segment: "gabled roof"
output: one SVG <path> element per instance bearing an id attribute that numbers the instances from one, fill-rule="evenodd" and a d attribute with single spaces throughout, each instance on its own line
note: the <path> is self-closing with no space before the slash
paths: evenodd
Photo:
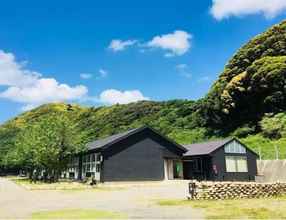
<path id="1" fill-rule="evenodd" d="M 187 150 L 187 149 L 168 138 L 158 132 L 152 128 L 147 126 L 145 126 L 138 128 L 129 130 L 125 132 L 113 135 L 102 139 L 96 140 L 87 144 L 87 150 L 99 150 L 104 149 L 126 138 L 141 131 L 146 130 L 150 130 L 163 138 L 169 142 L 170 142 L 178 148 L 183 152 L 186 152 Z"/>
<path id="2" fill-rule="evenodd" d="M 223 146 L 229 142 L 235 139 L 236 138 L 227 138 L 227 139 L 212 141 L 205 142 L 192 144 L 186 145 L 183 146 L 189 150 L 183 155 L 186 156 L 205 155 L 207 155 L 211 153 L 217 149 Z"/>
<path id="3" fill-rule="evenodd" d="M 106 145 L 111 143 L 119 139 L 121 139 L 135 132 L 140 129 L 132 129 L 125 132 L 120 133 L 109 136 L 105 138 L 96 140 L 87 144 L 87 149 L 90 150 L 99 149 L 105 146 Z"/>

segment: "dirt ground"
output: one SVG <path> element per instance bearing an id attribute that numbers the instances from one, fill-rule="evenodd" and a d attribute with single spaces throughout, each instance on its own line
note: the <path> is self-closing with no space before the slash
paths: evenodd
<path id="1" fill-rule="evenodd" d="M 180 210 L 176 207 L 164 207 L 156 204 L 156 200 L 165 199 L 185 199 L 187 190 L 187 181 L 166 181 L 155 183 L 128 183 L 106 184 L 109 189 L 101 190 L 82 190 L 68 191 L 35 190 L 29 191 L 17 185 L 13 182 L 5 178 L 0 178 L 0 219 L 23 219 L 28 218 L 33 212 L 44 211 L 49 211 L 63 209 L 93 209 L 120 212 L 127 214 L 129 218 L 134 219 L 196 219 L 203 218 L 203 214 L 200 210 L 187 207 L 180 207 Z"/>

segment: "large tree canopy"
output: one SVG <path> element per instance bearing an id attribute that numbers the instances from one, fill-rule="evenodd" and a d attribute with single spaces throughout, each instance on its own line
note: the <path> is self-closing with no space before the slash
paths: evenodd
<path id="1" fill-rule="evenodd" d="M 286 59 L 286 20 L 274 26 L 265 32 L 253 38 L 238 51 L 227 64 L 224 70 L 220 75 L 205 98 L 199 111 L 201 116 L 206 120 L 202 125 L 224 130 L 228 132 L 235 129 L 245 123 L 251 121 L 256 122 L 262 118 L 264 113 L 271 112 L 277 113 L 286 110 L 286 106 L 283 96 L 285 95 Z"/>
<path id="2" fill-rule="evenodd" d="M 18 166 L 32 173 L 37 172 L 44 171 L 47 176 L 57 179 L 61 171 L 62 171 L 66 168 L 69 158 L 73 155 L 83 150 L 83 140 L 76 128 L 69 118 L 62 114 L 53 114 L 43 117 L 40 121 L 30 124 L 18 134 L 14 143 L 15 147 L 13 150 L 8 153 L 5 159 L 5 163 L 8 167 L 10 165 Z"/>

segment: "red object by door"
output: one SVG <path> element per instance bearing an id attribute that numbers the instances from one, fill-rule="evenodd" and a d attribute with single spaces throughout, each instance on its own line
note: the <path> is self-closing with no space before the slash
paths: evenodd
<path id="1" fill-rule="evenodd" d="M 213 167 L 213 171 L 216 176 L 218 174 L 217 167 L 214 163 Z"/>

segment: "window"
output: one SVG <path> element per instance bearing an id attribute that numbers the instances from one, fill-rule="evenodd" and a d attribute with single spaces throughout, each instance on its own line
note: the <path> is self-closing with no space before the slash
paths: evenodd
<path id="1" fill-rule="evenodd" d="M 245 147 L 241 145 L 241 144 L 236 141 L 233 141 L 229 143 L 225 146 L 224 150 L 225 148 L 225 153 L 234 153 L 245 154 L 246 152 L 246 151 Z"/>
<path id="2" fill-rule="evenodd" d="M 95 173 L 99 173 L 100 171 L 100 161 L 98 159 L 100 158 L 98 154 L 93 153 L 93 154 L 84 155 L 83 158 L 83 162 L 82 169 L 85 176 L 85 177 L 89 177 L 94 176 Z"/>
<path id="3" fill-rule="evenodd" d="M 227 156 L 225 157 L 226 161 L 226 171 L 229 172 L 248 172 L 247 159 L 246 157 L 242 156 Z"/>
<path id="4" fill-rule="evenodd" d="M 226 160 L 226 171 L 229 172 L 236 172 L 236 161 L 234 157 L 228 157 L 227 155 Z"/>
<path id="5" fill-rule="evenodd" d="M 73 179 L 77 178 L 79 166 L 79 158 L 77 157 L 70 157 L 69 160 L 67 167 L 68 168 L 64 171 L 63 175 L 66 177 Z"/>
<path id="6" fill-rule="evenodd" d="M 68 172 L 76 172 L 78 169 L 79 165 L 79 161 L 78 157 L 71 157 L 68 164 Z"/>
<path id="7" fill-rule="evenodd" d="M 247 161 L 246 157 L 238 157 L 237 160 L 237 168 L 238 172 L 248 172 Z"/>
<path id="8" fill-rule="evenodd" d="M 100 164 L 96 164 L 96 172 L 100 172 Z"/>

